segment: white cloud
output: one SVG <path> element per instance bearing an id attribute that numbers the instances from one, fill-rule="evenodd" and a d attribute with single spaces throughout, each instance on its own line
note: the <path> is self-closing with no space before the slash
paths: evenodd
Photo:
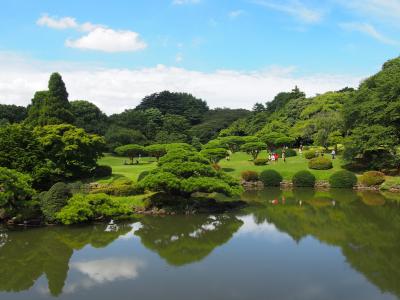
<path id="1" fill-rule="evenodd" d="M 75 29 L 80 31 L 87 32 L 94 30 L 97 28 L 106 28 L 106 26 L 99 24 L 93 24 L 89 22 L 87 22 L 80 24 L 77 22 L 75 18 L 71 17 L 64 17 L 60 18 L 52 16 L 48 16 L 47 14 L 43 14 L 42 17 L 39 18 L 36 23 L 37 25 L 42 26 L 48 27 L 54 29 L 62 30 L 67 29 Z"/>
<path id="2" fill-rule="evenodd" d="M 253 3 L 263 6 L 270 9 L 285 13 L 303 22 L 312 24 L 313 23 L 318 23 L 322 21 L 323 15 L 322 11 L 312 8 L 308 7 L 298 0 L 283 1 L 269 0 L 254 0 Z"/>
<path id="3" fill-rule="evenodd" d="M 40 18 L 38 19 L 36 23 L 40 26 L 44 26 L 55 29 L 63 29 L 74 28 L 78 28 L 79 26 L 75 19 L 71 17 L 65 17 L 57 19 L 58 18 L 47 16 L 49 15 L 45 14 Z"/>
<path id="4" fill-rule="evenodd" d="M 141 40 L 139 36 L 136 32 L 119 30 L 117 31 L 112 29 L 104 28 L 97 28 L 82 37 L 75 40 L 68 39 L 65 44 L 69 47 L 74 48 L 89 50 L 96 50 L 106 52 L 119 52 L 136 51 L 144 49 L 147 47 L 146 43 Z"/>
<path id="5" fill-rule="evenodd" d="M 352 1 L 344 0 L 335 0 L 340 4 L 355 11 L 356 13 L 360 13 L 364 15 L 380 21 L 386 22 L 390 22 L 398 26 L 399 26 L 400 4 L 400 0 L 350 0 Z"/>
<path id="6" fill-rule="evenodd" d="M 192 4 L 197 4 L 201 2 L 201 0 L 173 0 L 172 3 L 172 4 L 177 5 Z"/>
<path id="7" fill-rule="evenodd" d="M 51 17 L 45 14 L 37 20 L 37 24 L 41 26 L 46 26 L 55 29 L 66 29 L 70 28 L 87 33 L 87 34 L 74 40 L 68 38 L 65 42 L 66 47 L 88 50 L 96 50 L 110 53 L 117 52 L 122 52 L 137 51 L 145 49 L 148 45 L 140 38 L 139 34 L 133 31 L 123 30 L 115 30 L 103 25 L 87 22 L 80 24 L 73 17 L 62 17 L 64 18 Z"/>
<path id="8" fill-rule="evenodd" d="M 244 11 L 242 10 L 233 10 L 235 11 L 230 11 L 228 15 L 230 17 L 228 18 L 235 19 L 244 14 Z"/>
<path id="9" fill-rule="evenodd" d="M 332 90 L 337 90 L 347 86 L 356 87 L 362 78 L 358 76 L 327 74 L 297 75 L 292 67 L 271 67 L 266 69 L 250 72 L 245 72 L 230 70 L 218 70 L 211 72 L 203 72 L 159 65 L 151 68 L 131 69 L 102 68 L 97 66 L 68 63 L 53 63 L 41 61 L 36 61 L 12 54 L 0 52 L 0 103 L 28 105 L 35 91 L 46 89 L 49 76 L 52 72 L 57 71 L 61 73 L 66 84 L 71 100 L 78 99 L 85 99 L 93 102 L 108 114 L 120 112 L 125 109 L 135 107 L 143 97 L 152 93 L 168 90 L 178 92 L 188 92 L 207 101 L 211 107 L 251 108 L 255 102 L 270 100 L 279 92 L 291 90 L 296 84 L 310 96 Z"/>
<path id="10" fill-rule="evenodd" d="M 360 32 L 373 38 L 385 44 L 394 45 L 400 45 L 400 42 L 394 40 L 387 37 L 378 31 L 373 25 L 366 23 L 351 22 L 349 23 L 343 23 L 339 24 L 340 27 L 345 30 L 351 31 L 355 31 Z"/>

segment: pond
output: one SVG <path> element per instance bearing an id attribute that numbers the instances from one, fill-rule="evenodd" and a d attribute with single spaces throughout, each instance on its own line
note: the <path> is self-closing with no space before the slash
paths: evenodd
<path id="1" fill-rule="evenodd" d="M 1 228 L 0 233 L 0 299 L 97 299 L 280 299 L 363 299 L 400 299 L 400 205 L 385 195 L 369 192 L 338 191 L 316 192 L 307 189 L 290 192 L 271 189 L 258 192 L 244 193 L 243 198 L 252 202 L 250 206 L 235 212 L 217 215 L 167 216 L 142 216 L 131 222 L 112 225 L 100 224 L 78 227 L 52 227 L 23 230 Z"/>

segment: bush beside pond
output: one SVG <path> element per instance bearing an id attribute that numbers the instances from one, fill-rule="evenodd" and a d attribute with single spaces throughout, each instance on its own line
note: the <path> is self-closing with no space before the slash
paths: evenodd
<path id="1" fill-rule="evenodd" d="M 314 187 L 315 185 L 316 179 L 314 175 L 310 172 L 306 170 L 305 170 L 295 173 L 292 179 L 293 185 L 295 187 Z"/>
<path id="2" fill-rule="evenodd" d="M 309 160 L 308 165 L 310 169 L 321 170 L 328 170 L 333 168 L 333 166 L 332 162 L 329 158 L 321 156 L 317 157 L 316 157 Z"/>
<path id="3" fill-rule="evenodd" d="M 123 204 L 119 201 L 111 198 L 109 195 L 103 194 L 90 194 L 86 195 L 82 194 L 77 194 L 68 200 L 68 204 L 61 209 L 61 211 L 56 214 L 56 218 L 63 224 L 67 225 L 105 219 L 129 214 L 131 210 L 128 205 Z"/>
<path id="4" fill-rule="evenodd" d="M 373 186 L 377 186 L 382 184 L 385 180 L 385 174 L 381 172 L 377 171 L 369 171 L 367 172 L 366 172 L 361 176 L 360 181 L 362 184 L 368 187 Z"/>
<path id="5" fill-rule="evenodd" d="M 332 188 L 353 188 L 357 183 L 357 178 L 355 174 L 349 171 L 343 170 L 333 173 L 329 179 L 329 183 Z"/>
<path id="6" fill-rule="evenodd" d="M 258 172 L 249 170 L 245 171 L 244 170 L 241 174 L 241 178 L 246 181 L 253 182 L 257 181 L 259 180 L 259 176 Z"/>
<path id="7" fill-rule="evenodd" d="M 265 187 L 281 186 L 280 185 L 281 181 L 282 183 L 283 178 L 280 173 L 275 170 L 265 170 L 261 172 L 259 176 L 260 179 L 263 183 Z"/>
<path id="8" fill-rule="evenodd" d="M 40 207 L 43 214 L 47 222 L 54 222 L 56 219 L 56 215 L 66 204 L 67 206 L 67 201 L 72 195 L 71 191 L 68 185 L 62 182 L 58 182 L 51 187 L 48 191 L 41 194 L 40 199 Z"/>

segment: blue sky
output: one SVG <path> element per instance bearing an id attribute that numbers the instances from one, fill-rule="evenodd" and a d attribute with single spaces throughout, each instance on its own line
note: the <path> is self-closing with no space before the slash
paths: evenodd
<path id="1" fill-rule="evenodd" d="M 135 77 L 148 76 L 145 89 L 142 84 L 136 91 L 124 90 L 125 96 L 116 99 L 122 100 L 119 110 L 130 106 L 151 90 L 151 82 L 155 81 L 154 92 L 163 89 L 180 90 L 198 93 L 201 98 L 210 97 L 211 106 L 247 107 L 257 101 L 270 98 L 277 91 L 272 78 L 287 85 L 277 85 L 284 89 L 297 82 L 303 83 L 306 79 L 305 88 L 308 93 L 322 92 L 317 87 L 311 88 L 316 78 L 332 79 L 332 84 L 323 88 L 328 89 L 343 85 L 355 85 L 363 78 L 377 71 L 385 60 L 398 56 L 400 47 L 399 31 L 400 0 L 329 0 L 325 1 L 297 0 L 141 0 L 132 1 L 124 0 L 103 1 L 85 0 L 51 1 L 1 0 L 0 21 L 0 63 L 13 74 L 24 70 L 21 64 L 32 73 L 36 71 L 39 77 L 55 68 L 64 70 L 66 66 L 78 66 L 85 69 L 91 77 L 99 76 L 98 68 L 112 72 L 132 72 L 127 75 L 110 76 L 110 80 L 119 80 L 118 87 L 122 86 L 122 81 L 139 84 Z M 13 102 L 25 104 L 29 101 L 29 88 L 19 93 L 17 89 L 22 87 L 15 85 L 0 89 L 0 102 Z M 233 103 L 229 99 L 229 93 L 223 90 L 219 101 L 218 95 L 222 86 L 232 85 L 242 81 L 247 85 Z M 93 93 L 84 94 L 85 87 L 69 79 L 74 96 L 79 98 L 94 97 Z M 271 85 L 263 90 L 261 82 L 256 82 L 260 76 L 271 78 L 265 82 Z M 175 76 L 177 71 L 182 73 L 174 81 L 156 78 L 158 73 L 169 78 Z M 117 109 L 109 110 L 102 94 L 97 103 L 111 113 Z M 221 82 L 214 90 L 209 87 L 215 80 L 216 73 Z M 31 85 L 30 79 L 22 74 L 14 80 L 26 80 Z M 45 86 L 45 82 L 30 86 L 30 89 Z M 258 93 L 249 93 L 252 83 Z M 67 78 L 74 78 L 73 73 L 67 73 Z M 231 78 L 224 85 L 223 77 Z M 205 87 L 196 89 L 196 83 Z M 187 83 L 192 77 L 196 82 Z"/>

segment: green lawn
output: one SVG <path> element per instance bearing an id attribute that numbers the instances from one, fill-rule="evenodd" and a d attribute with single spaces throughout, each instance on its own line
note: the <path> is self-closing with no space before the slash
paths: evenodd
<path id="1" fill-rule="evenodd" d="M 111 182 L 116 179 L 122 177 L 126 177 L 135 181 L 136 181 L 140 173 L 144 171 L 148 171 L 156 167 L 156 161 L 152 158 L 140 158 L 140 165 L 124 165 L 124 161 L 129 162 L 129 159 L 126 157 L 118 157 L 106 154 L 103 158 L 100 159 L 98 163 L 101 165 L 107 165 L 112 167 L 113 171 L 113 176 L 110 178 L 99 180 L 98 182 L 102 183 Z"/>
<path id="2" fill-rule="evenodd" d="M 251 156 L 245 153 L 240 152 L 232 155 L 231 159 L 230 161 L 224 160 L 221 161 L 220 164 L 223 170 L 235 177 L 240 178 L 241 171 L 250 170 L 260 172 L 266 169 L 273 169 L 279 172 L 286 180 L 290 180 L 295 173 L 301 170 L 309 170 L 316 176 L 317 180 L 328 180 L 331 174 L 337 171 L 342 169 L 341 166 L 343 163 L 340 157 L 333 161 L 333 169 L 327 170 L 312 170 L 308 168 L 308 162 L 305 158 L 300 156 L 292 157 L 287 158 L 286 164 L 281 158 L 278 162 L 272 163 L 266 166 L 255 166 L 251 160 Z M 262 152 L 259 156 L 259 158 L 266 158 L 268 153 Z"/>
<path id="3" fill-rule="evenodd" d="M 301 170 L 309 170 L 316 176 L 317 180 L 328 180 L 331 174 L 341 169 L 342 161 L 339 157 L 333 161 L 334 168 L 330 170 L 310 170 L 308 167 L 308 162 L 304 157 L 298 156 L 288 158 L 285 164 L 281 158 L 278 162 L 271 163 L 267 166 L 255 166 L 251 160 L 251 157 L 244 153 L 240 152 L 232 155 L 231 160 L 230 161 L 222 160 L 220 164 L 223 170 L 235 177 L 240 179 L 241 172 L 247 170 L 253 170 L 259 172 L 266 169 L 274 169 L 281 173 L 285 180 L 289 180 L 292 178 L 293 174 Z M 99 164 L 112 166 L 113 172 L 113 176 L 110 178 L 99 180 L 102 183 L 111 182 L 116 179 L 122 177 L 126 177 L 136 181 L 141 172 L 151 170 L 157 167 L 157 165 L 153 158 L 141 158 L 139 165 L 124 165 L 124 161 L 129 161 L 129 159 L 124 157 L 119 157 L 108 155 L 106 155 L 100 159 Z M 266 152 L 262 152 L 259 156 L 259 158 L 264 158 L 268 155 Z"/>

